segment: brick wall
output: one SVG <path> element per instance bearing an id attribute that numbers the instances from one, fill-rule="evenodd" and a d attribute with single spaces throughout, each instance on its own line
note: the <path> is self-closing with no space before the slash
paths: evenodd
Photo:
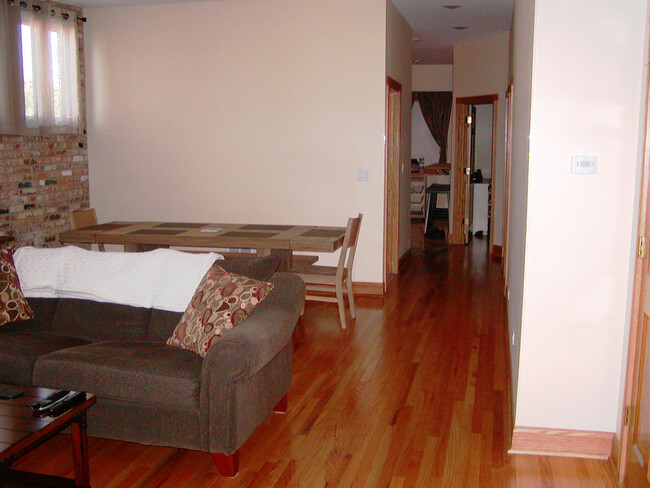
<path id="1" fill-rule="evenodd" d="M 39 136 L 0 135 L 0 236 L 12 236 L 15 245 L 58 246 L 56 235 L 70 228 L 70 211 L 89 207 L 88 162 L 85 129 L 85 74 L 84 63 L 83 22 L 77 21 L 78 30 L 80 70 L 80 104 L 83 122 L 79 134 Z M 79 16 L 83 15 L 81 9 L 65 7 L 77 11 Z"/>
<path id="2" fill-rule="evenodd" d="M 16 244 L 40 246 L 53 244 L 57 234 L 70 228 L 70 211 L 88 207 L 89 196 L 88 177 L 88 164 L 85 135 L 70 135 L 27 137 L 2 135 L 0 139 L 0 235 L 8 235 L 13 237 Z"/>

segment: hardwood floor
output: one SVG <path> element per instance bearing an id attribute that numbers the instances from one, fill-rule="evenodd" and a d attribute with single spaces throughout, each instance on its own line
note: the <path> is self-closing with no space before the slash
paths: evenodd
<path id="1" fill-rule="evenodd" d="M 404 271 L 397 277 L 386 298 L 358 297 L 357 320 L 340 330 L 336 304 L 308 303 L 295 337 L 294 375 L 287 414 L 271 414 L 241 449 L 240 473 L 235 479 L 220 478 L 208 454 L 91 438 L 89 443 L 92 487 L 316 487 L 395 488 L 427 487 L 492 488 L 615 487 L 606 463 L 596 461 L 506 454 L 510 431 L 509 382 L 507 374 L 504 305 L 499 266 L 488 259 L 485 242 L 476 239 L 470 247 L 454 247 L 427 253 L 417 250 Z M 60 435 L 17 462 L 17 468 L 72 477 L 69 435 Z"/>

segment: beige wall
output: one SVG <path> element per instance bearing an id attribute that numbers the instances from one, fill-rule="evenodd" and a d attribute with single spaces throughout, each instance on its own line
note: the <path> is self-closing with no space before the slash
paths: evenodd
<path id="1" fill-rule="evenodd" d="M 91 204 L 97 208 L 100 220 L 142 219 L 344 225 L 348 216 L 364 213 L 354 276 L 355 281 L 382 282 L 386 31 L 386 0 L 329 0 L 234 0 L 176 4 L 87 9 L 86 35 L 89 157 Z M 357 182 L 357 168 L 369 169 L 371 181 Z M 325 264 L 334 263 L 333 254 L 322 259 Z"/>
<path id="2" fill-rule="evenodd" d="M 647 72 L 644 66 L 647 0 L 632 0 L 622 3 L 617 0 L 547 0 L 535 2 L 530 117 L 530 142 L 521 336 L 516 425 L 614 432 L 616 427 L 630 292 L 631 256 L 636 228 L 635 220 L 637 177 L 641 159 L 642 119 Z M 598 157 L 598 175 L 578 177 L 570 172 L 572 155 L 593 155 Z M 518 134 L 520 145 L 526 134 Z"/>
<path id="3" fill-rule="evenodd" d="M 453 65 L 413 65 L 412 69 L 413 77 L 413 91 L 452 91 L 453 87 Z"/>
<path id="4" fill-rule="evenodd" d="M 494 229 L 493 244 L 502 246 L 505 148 L 503 135 L 505 131 L 505 95 L 508 85 L 509 63 L 509 32 L 504 32 L 478 40 L 454 45 L 454 98 L 477 96 L 495 94 L 499 97 L 496 106 L 497 111 L 495 172 L 492 176 L 492 193 L 494 201 Z M 451 126 L 451 133 L 455 134 L 455 113 L 456 109 L 454 103 Z"/>
<path id="5" fill-rule="evenodd" d="M 411 248 L 410 203 L 410 171 L 411 137 L 411 79 L 412 75 L 411 62 L 412 29 L 406 21 L 389 0 L 387 4 L 387 33 L 386 56 L 386 74 L 402 85 L 401 110 L 401 132 L 400 155 L 400 205 L 399 228 L 399 257 L 403 256 Z"/>

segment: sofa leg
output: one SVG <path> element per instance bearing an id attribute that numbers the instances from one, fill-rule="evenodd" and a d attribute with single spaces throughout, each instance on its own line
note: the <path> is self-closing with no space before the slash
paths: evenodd
<path id="1" fill-rule="evenodd" d="M 286 413 L 288 409 L 288 396 L 285 394 L 275 406 L 274 405 L 273 411 L 276 413 Z"/>
<path id="2" fill-rule="evenodd" d="M 229 455 L 218 453 L 211 453 L 212 457 L 217 468 L 220 474 L 225 477 L 234 477 L 237 475 L 239 468 L 239 452 L 237 449 L 233 454 Z"/>

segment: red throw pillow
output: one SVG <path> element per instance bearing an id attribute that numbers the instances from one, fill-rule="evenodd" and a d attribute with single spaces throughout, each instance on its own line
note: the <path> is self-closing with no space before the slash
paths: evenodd
<path id="1" fill-rule="evenodd" d="M 21 290 L 13 259 L 12 251 L 6 250 L 0 250 L 0 325 L 16 321 L 29 319 L 34 317 L 34 313 L 27 302 Z"/>
<path id="2" fill-rule="evenodd" d="M 246 319 L 261 301 L 265 299 L 275 286 L 270 283 L 230 273 L 215 265 L 206 274 L 200 283 L 191 301 L 174 331 L 167 344 L 192 351 L 204 357 L 214 340 L 221 336 L 223 332 L 232 328 Z"/>

